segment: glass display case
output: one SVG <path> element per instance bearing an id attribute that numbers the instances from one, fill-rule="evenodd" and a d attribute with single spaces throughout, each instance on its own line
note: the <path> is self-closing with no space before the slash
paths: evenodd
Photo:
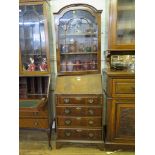
<path id="1" fill-rule="evenodd" d="M 43 2 L 31 2 L 27 3 L 20 3 L 19 10 L 19 33 L 20 53 L 20 74 L 28 75 L 33 74 L 42 74 L 46 74 L 50 72 L 49 57 L 48 36 L 47 23 L 47 16 L 46 14 L 47 10 L 46 6 L 47 4 Z"/>
<path id="2" fill-rule="evenodd" d="M 101 11 L 98 11 L 91 7 L 91 8 L 87 6 L 83 5 L 78 5 L 80 6 L 75 5 L 77 6 L 71 6 L 67 8 L 63 8 L 59 13 L 55 14 L 55 19 L 57 35 L 57 64 L 58 74 L 61 75 L 65 75 L 92 73 L 96 73 L 100 72 L 100 68 L 101 60 L 100 55 L 101 51 L 100 44 L 100 32 L 101 34 L 100 25 L 100 15 Z"/>
<path id="3" fill-rule="evenodd" d="M 135 48 L 135 0 L 111 0 L 110 5 L 109 24 L 109 49 L 125 49 L 130 50 Z"/>
<path id="4" fill-rule="evenodd" d="M 19 9 L 19 42 L 20 46 L 19 51 L 19 106 L 19 128 L 22 129 L 39 130 L 43 130 L 47 132 L 48 138 L 48 144 L 51 149 L 51 129 L 53 121 L 52 104 L 49 100 L 50 78 L 50 59 L 49 54 L 48 31 L 50 22 L 48 13 L 49 11 L 49 7 L 48 3 L 44 0 L 36 0 L 32 2 L 32 0 L 20 0 Z"/>

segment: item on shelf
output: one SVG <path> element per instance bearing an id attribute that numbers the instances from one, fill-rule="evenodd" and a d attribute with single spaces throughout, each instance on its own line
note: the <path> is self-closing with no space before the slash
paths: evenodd
<path id="1" fill-rule="evenodd" d="M 84 62 L 83 63 L 83 70 L 88 70 L 89 68 L 89 63 L 90 62 L 86 61 Z"/>
<path id="2" fill-rule="evenodd" d="M 67 61 L 66 67 L 67 71 L 73 71 L 73 62 L 71 61 Z"/>
<path id="3" fill-rule="evenodd" d="M 91 52 L 91 47 L 89 46 L 88 45 L 85 49 L 86 52 Z"/>
<path id="4" fill-rule="evenodd" d="M 75 41 L 71 44 L 69 44 L 68 48 L 68 52 L 73 53 L 77 51 L 77 42 Z"/>
<path id="5" fill-rule="evenodd" d="M 96 62 L 97 61 L 93 60 L 92 59 L 90 67 L 92 71 L 93 70 L 96 70 L 97 69 Z"/>
<path id="6" fill-rule="evenodd" d="M 134 64 L 134 55 L 112 55 L 111 58 L 111 68 L 117 70 L 123 70 L 127 69 L 130 70 L 131 65 L 133 69 L 133 65 L 131 64 Z"/>
<path id="7" fill-rule="evenodd" d="M 48 67 L 47 63 L 47 59 L 45 57 L 44 59 L 43 57 L 42 62 L 40 66 L 40 71 L 47 71 L 47 67 Z"/>
<path id="8" fill-rule="evenodd" d="M 30 61 L 30 65 L 29 63 L 27 71 L 35 71 L 36 65 L 34 64 L 34 60 L 31 56 L 29 59 Z"/>
<path id="9" fill-rule="evenodd" d="M 67 70 L 66 65 L 66 61 L 62 61 L 61 64 L 61 71 L 66 71 Z"/>
<path id="10" fill-rule="evenodd" d="M 97 45 L 93 45 L 93 52 L 97 52 Z"/>
<path id="11" fill-rule="evenodd" d="M 84 49 L 84 44 L 82 43 L 80 43 L 79 48 L 79 52 L 84 52 L 85 48 Z"/>
<path id="12" fill-rule="evenodd" d="M 60 47 L 60 51 L 61 53 L 65 53 L 67 48 L 66 47 L 65 45 L 61 44 Z"/>
<path id="13" fill-rule="evenodd" d="M 88 28 L 87 30 L 86 28 L 86 33 L 92 34 L 91 33 L 93 32 L 92 28 Z"/>
<path id="14" fill-rule="evenodd" d="M 81 70 L 81 61 L 79 60 L 75 60 L 74 70 L 77 71 Z"/>

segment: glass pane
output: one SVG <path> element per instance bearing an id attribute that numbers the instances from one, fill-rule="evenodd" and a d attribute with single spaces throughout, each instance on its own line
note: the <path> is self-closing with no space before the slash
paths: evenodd
<path id="1" fill-rule="evenodd" d="M 117 37 L 116 39 L 118 44 L 130 44 L 134 43 L 135 39 L 135 1 L 133 0 L 118 0 L 117 15 Z"/>
<path id="2" fill-rule="evenodd" d="M 24 71 L 46 71 L 47 69 L 47 64 L 46 60 L 47 60 L 45 48 L 45 32 L 44 23 L 45 19 L 43 15 L 43 5 L 29 5 L 25 6 L 20 6 L 19 9 L 19 38 L 21 53 L 23 68 Z"/>
<path id="3" fill-rule="evenodd" d="M 76 10 L 72 11 L 69 11 L 66 13 L 64 15 L 60 20 L 59 23 L 59 27 L 58 29 L 59 39 L 60 59 L 61 64 L 60 69 L 63 72 L 81 71 L 90 70 L 97 70 L 97 63 L 98 43 L 98 25 L 97 25 L 95 17 L 91 15 L 88 11 L 80 10 Z"/>

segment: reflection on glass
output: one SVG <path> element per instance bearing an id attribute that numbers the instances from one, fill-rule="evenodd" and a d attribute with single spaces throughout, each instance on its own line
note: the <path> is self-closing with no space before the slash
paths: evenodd
<path id="1" fill-rule="evenodd" d="M 73 10 L 65 13 L 61 19 L 60 17 L 58 31 L 59 39 L 60 59 L 60 70 L 63 72 L 81 71 L 86 70 L 97 70 L 97 62 L 98 42 L 98 25 L 97 25 L 95 17 L 87 11 L 81 10 Z"/>
<path id="2" fill-rule="evenodd" d="M 23 66 L 23 70 L 28 71 L 46 71 L 47 69 L 47 64 L 46 60 L 47 58 L 45 50 L 45 37 L 44 22 L 45 20 L 43 14 L 43 5 L 27 5 L 23 6 L 20 6 L 19 11 L 19 38 L 21 53 L 22 60 Z"/>
<path id="3" fill-rule="evenodd" d="M 134 0 L 118 0 L 117 15 L 117 39 L 116 37 L 117 43 L 121 44 L 125 43 L 129 44 L 134 43 L 135 39 L 135 4 Z"/>

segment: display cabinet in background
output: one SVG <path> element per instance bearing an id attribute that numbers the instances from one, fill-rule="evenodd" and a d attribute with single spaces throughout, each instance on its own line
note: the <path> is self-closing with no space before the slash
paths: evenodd
<path id="1" fill-rule="evenodd" d="M 56 30 L 57 42 L 56 46 L 57 50 L 57 65 L 58 75 L 72 75 L 83 74 L 100 73 L 101 67 L 101 18 L 101 11 L 95 9 L 94 7 L 87 5 L 74 4 L 63 8 L 57 13 L 55 13 L 55 20 Z"/>
<path id="2" fill-rule="evenodd" d="M 134 50 L 135 48 L 135 0 L 110 0 L 110 4 L 109 19 L 109 31 L 108 35 L 109 40 L 108 49 L 111 50 Z"/>
<path id="3" fill-rule="evenodd" d="M 103 69 L 104 92 L 104 96 L 106 100 L 106 129 L 105 148 L 108 149 L 114 149 L 112 150 L 121 149 L 134 150 L 135 146 L 135 0 L 110 0 L 109 5 L 109 20 L 108 45 L 107 54 L 106 69 Z"/>
<path id="4" fill-rule="evenodd" d="M 46 131 L 48 136 L 49 147 L 51 147 L 51 132 L 53 119 L 52 114 L 52 108 L 51 104 L 49 100 L 50 78 L 50 62 L 49 51 L 48 32 L 49 24 L 48 26 L 49 20 L 48 22 L 49 16 L 48 14 L 49 10 L 49 6 L 46 1 L 40 0 L 32 2 L 29 0 L 21 0 L 19 6 L 19 42 L 20 46 L 19 53 L 19 69 L 20 67 L 19 76 L 19 125 L 20 129 L 26 129 L 24 130 L 30 129 L 37 130 Z"/>
<path id="5" fill-rule="evenodd" d="M 50 71 L 50 67 L 48 39 L 48 13 L 47 15 L 48 9 L 48 5 L 46 2 L 42 1 L 43 2 L 30 2 L 20 3 L 19 10 L 19 33 L 20 53 L 20 75 L 35 75 L 48 74 Z"/>
<path id="6" fill-rule="evenodd" d="M 105 93 L 104 97 L 105 97 L 107 101 L 106 107 L 106 133 L 105 144 L 105 148 L 113 150 L 120 149 L 134 150 L 135 146 L 135 77 L 134 72 L 128 71 L 122 71 L 124 70 L 119 71 L 108 69 L 105 71 L 103 71 L 103 76 L 105 85 L 104 86 L 104 93 Z"/>

